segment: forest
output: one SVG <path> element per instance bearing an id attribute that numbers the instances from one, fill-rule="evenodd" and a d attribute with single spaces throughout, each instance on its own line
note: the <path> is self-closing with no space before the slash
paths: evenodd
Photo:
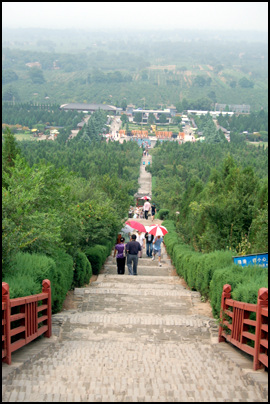
<path id="1" fill-rule="evenodd" d="M 188 142 L 180 146 L 177 142 L 165 142 L 152 149 L 153 159 L 152 167 L 148 168 L 153 176 L 153 199 L 159 208 L 165 210 L 169 218 L 175 222 L 177 231 L 184 243 L 191 245 L 195 250 L 203 253 L 218 250 L 229 250 L 241 255 L 268 251 L 268 151 L 263 145 L 256 148 L 244 143 L 229 143 L 225 141 L 216 143 L 200 142 L 193 144 Z"/>
<path id="2" fill-rule="evenodd" d="M 12 292 L 11 297 L 23 296 L 38 293 L 41 280 L 48 277 L 53 281 L 53 312 L 60 310 L 68 290 L 76 286 L 81 286 L 88 282 L 92 273 L 97 273 L 113 246 L 117 235 L 122 226 L 123 218 L 133 200 L 133 196 L 138 188 L 138 180 L 141 151 L 136 143 L 128 142 L 122 145 L 117 142 L 107 143 L 97 136 L 107 117 L 102 112 L 98 112 L 91 117 L 92 123 L 74 139 L 67 142 L 64 134 L 54 142 L 31 142 L 27 141 L 18 143 L 10 130 L 6 127 L 3 140 L 2 159 L 3 163 L 2 178 L 2 279 L 10 285 Z"/>
<path id="3" fill-rule="evenodd" d="M 100 110 L 93 114 L 74 139 L 68 140 L 69 127 L 63 127 L 55 141 L 17 141 L 8 127 L 4 130 L 2 156 L 3 165 L 2 176 L 2 221 L 3 279 L 11 286 L 13 297 L 38 293 L 42 279 L 47 277 L 53 281 L 53 312 L 60 311 L 68 290 L 88 282 L 91 274 L 98 274 L 105 259 L 109 255 L 130 205 L 134 203 L 133 195 L 138 189 L 139 168 L 143 150 L 134 142 L 107 142 L 99 135 L 107 120 L 106 114 Z M 152 172 L 153 193 L 152 199 L 157 205 L 159 218 L 172 221 L 177 235 L 182 243 L 203 256 L 220 250 L 235 255 L 264 252 L 268 249 L 268 150 L 263 144 L 256 147 L 245 143 L 229 142 L 224 140 L 179 144 L 175 142 L 158 142 L 155 148 L 151 150 L 153 165 L 146 168 Z"/>

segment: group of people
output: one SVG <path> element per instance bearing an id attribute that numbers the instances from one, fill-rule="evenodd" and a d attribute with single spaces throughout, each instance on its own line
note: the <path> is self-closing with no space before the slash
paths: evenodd
<path id="1" fill-rule="evenodd" d="M 148 220 L 149 215 L 151 215 L 152 222 L 154 220 L 156 212 L 156 208 L 155 203 L 153 203 L 151 204 L 147 199 L 142 207 L 137 206 L 136 208 L 133 208 L 131 205 L 129 211 L 129 216 L 130 218 L 139 219 L 144 219 L 144 218 Z"/>
<path id="2" fill-rule="evenodd" d="M 148 233 L 139 232 L 136 234 L 132 234 L 129 242 L 125 245 L 125 238 L 119 235 L 115 248 L 114 253 L 114 258 L 116 255 L 117 269 L 117 273 L 120 275 L 125 273 L 125 265 L 127 261 L 128 271 L 129 275 L 137 275 L 138 258 L 142 258 L 142 251 L 146 246 L 146 255 L 154 260 L 156 255 L 158 256 L 159 267 L 161 265 L 161 246 L 163 242 L 163 238 L 160 236 L 154 236 Z"/>

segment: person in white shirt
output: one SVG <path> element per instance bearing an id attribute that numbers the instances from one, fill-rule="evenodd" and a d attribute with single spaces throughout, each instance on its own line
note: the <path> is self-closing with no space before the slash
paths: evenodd
<path id="1" fill-rule="evenodd" d="M 145 216 L 145 219 L 148 219 L 148 215 L 150 208 L 151 210 L 151 205 L 148 200 L 144 203 L 144 204 L 143 208 Z"/>
<path id="2" fill-rule="evenodd" d="M 142 232 L 138 231 L 137 234 L 137 238 L 136 240 L 140 243 L 141 247 L 141 251 L 138 252 L 138 257 L 141 258 L 142 258 L 142 251 L 144 247 L 145 249 L 145 236 Z"/>

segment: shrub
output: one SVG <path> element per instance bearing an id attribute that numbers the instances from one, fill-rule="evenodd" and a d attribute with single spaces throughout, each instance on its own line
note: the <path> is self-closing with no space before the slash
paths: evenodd
<path id="1" fill-rule="evenodd" d="M 236 300 L 243 301 L 249 303 L 257 303 L 258 290 L 262 287 L 267 287 L 268 273 L 266 269 L 261 267 L 256 266 L 242 267 L 234 264 L 232 260 L 233 252 L 229 251 L 216 251 L 209 253 L 204 253 L 195 252 L 191 246 L 183 243 L 176 233 L 174 224 L 169 220 L 163 222 L 163 225 L 168 229 L 168 233 L 164 237 L 167 252 L 171 258 L 174 265 L 179 276 L 183 277 L 190 288 L 197 290 L 206 298 L 210 298 L 213 314 L 215 317 L 219 317 L 220 312 L 221 296 L 224 284 L 229 283 L 232 287 L 232 298 Z"/>
<path id="2" fill-rule="evenodd" d="M 85 253 L 87 257 L 91 264 L 92 270 L 93 275 L 98 275 L 101 268 L 107 257 L 107 250 L 105 246 L 101 245 L 97 245 L 92 247 L 88 247 L 85 249 Z"/>
<path id="3" fill-rule="evenodd" d="M 99 244 L 106 247 L 106 252 L 107 256 L 110 255 L 111 252 L 114 245 L 115 245 L 114 241 L 115 241 L 117 237 L 116 237 L 112 240 L 108 239 L 104 239 L 99 241 Z"/>
<path id="4" fill-rule="evenodd" d="M 3 280 L 8 283 L 6 279 L 10 279 L 12 278 L 20 283 L 21 286 L 16 287 L 16 296 L 15 296 L 12 290 L 12 299 L 14 297 L 21 297 L 29 295 L 29 289 L 28 284 L 29 283 L 25 282 L 25 288 L 23 288 L 23 283 L 25 278 L 32 279 L 35 284 L 39 285 L 39 291 L 33 294 L 40 293 L 42 282 L 45 278 L 51 280 L 52 298 L 53 299 L 55 295 L 56 273 L 56 265 L 53 259 L 42 254 L 34 253 L 32 254 L 28 253 L 18 252 L 13 259 L 7 275 Z M 14 288 L 14 283 L 12 280 L 12 289 Z M 18 296 L 17 293 L 22 293 Z"/>
<path id="5" fill-rule="evenodd" d="M 199 254 L 200 266 L 200 270 L 199 268 L 200 275 L 197 280 L 196 289 L 200 290 L 201 294 L 207 298 L 209 298 L 209 293 L 210 283 L 212 279 L 215 269 L 223 268 L 232 265 L 232 256 L 233 254 L 229 251 L 216 251 L 211 253 L 203 254 Z"/>
<path id="6" fill-rule="evenodd" d="M 179 238 L 175 230 L 175 226 L 172 220 L 167 220 L 163 222 L 162 225 L 167 228 L 168 232 L 164 237 L 164 242 L 166 246 L 166 250 L 169 255 L 172 256 L 174 246 L 179 243 Z"/>
<path id="7" fill-rule="evenodd" d="M 159 216 L 157 217 L 161 220 L 167 219 L 169 216 L 169 210 L 167 209 L 160 209 L 157 216 Z"/>
<path id="8" fill-rule="evenodd" d="M 268 287 L 268 271 L 264 268 L 259 267 L 255 265 L 251 265 L 246 267 L 242 267 L 239 265 L 233 264 L 228 267 L 216 270 L 210 283 L 210 296 L 211 304 L 214 316 L 218 317 L 220 313 L 221 301 L 221 296 L 224 284 L 230 284 L 232 289 L 232 299 L 242 301 L 249 303 L 256 303 L 257 301 L 258 290 L 262 287 Z"/>
<path id="9" fill-rule="evenodd" d="M 26 274 L 22 274 L 18 276 L 11 275 L 7 275 L 2 281 L 8 283 L 9 286 L 10 296 L 11 299 L 21 297 L 37 294 L 41 293 L 42 289 L 42 284 L 37 283 L 30 275 Z"/>
<path id="10" fill-rule="evenodd" d="M 75 287 L 79 287 L 89 283 L 92 274 L 92 270 L 91 265 L 85 254 L 86 253 L 80 252 L 82 251 L 77 251 L 74 258 L 74 271 L 73 282 L 72 286 Z"/>
<path id="11" fill-rule="evenodd" d="M 56 249 L 53 254 L 52 257 L 55 262 L 56 266 L 56 275 L 55 294 L 54 301 L 52 307 L 53 312 L 56 312 L 62 309 L 63 303 L 66 297 L 67 292 L 71 289 L 73 278 L 73 271 L 74 273 L 73 264 L 73 260 L 71 256 L 63 251 L 64 250 Z"/>

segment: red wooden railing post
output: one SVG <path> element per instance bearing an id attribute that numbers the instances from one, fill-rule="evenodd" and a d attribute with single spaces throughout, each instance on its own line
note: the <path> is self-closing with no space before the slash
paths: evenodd
<path id="1" fill-rule="evenodd" d="M 262 319 L 261 312 L 263 307 L 267 307 L 268 305 L 268 289 L 266 288 L 260 288 L 258 292 L 257 307 L 256 316 L 256 320 L 255 341 L 255 348 L 253 366 L 253 370 L 256 370 L 264 366 L 259 362 L 259 360 L 260 348 Z"/>
<path id="2" fill-rule="evenodd" d="M 3 336 L 5 340 L 4 343 L 5 354 L 4 358 L 2 357 L 3 362 L 4 362 L 10 365 L 11 363 L 11 347 L 10 326 L 10 299 L 9 286 L 6 282 L 2 282 L 2 302 L 6 304 L 4 318 L 2 321 L 4 320 L 5 324 L 4 325 L 4 336 Z"/>
<path id="3" fill-rule="evenodd" d="M 221 303 L 220 318 L 219 333 L 218 342 L 224 342 L 225 340 L 225 339 L 222 335 L 223 329 L 222 325 L 223 325 L 224 312 L 227 308 L 227 306 L 225 302 L 225 300 L 231 298 L 231 285 L 227 284 L 226 283 L 223 287 L 223 290 L 221 298 Z"/>
<path id="4" fill-rule="evenodd" d="M 50 280 L 46 279 L 42 281 L 42 293 L 44 293 L 48 294 L 47 305 L 48 305 L 47 312 L 48 319 L 47 320 L 48 329 L 44 335 L 49 338 L 50 336 L 51 338 L 52 328 L 52 323 L 51 304 L 51 291 Z"/>

